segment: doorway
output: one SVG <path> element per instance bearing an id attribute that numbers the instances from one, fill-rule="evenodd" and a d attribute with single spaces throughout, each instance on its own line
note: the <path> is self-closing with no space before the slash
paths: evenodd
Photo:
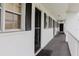
<path id="1" fill-rule="evenodd" d="M 61 23 L 60 26 L 60 32 L 63 32 L 63 23 Z"/>
<path id="2" fill-rule="evenodd" d="M 40 49 L 41 45 L 41 11 L 39 9 L 35 8 L 35 53 Z"/>

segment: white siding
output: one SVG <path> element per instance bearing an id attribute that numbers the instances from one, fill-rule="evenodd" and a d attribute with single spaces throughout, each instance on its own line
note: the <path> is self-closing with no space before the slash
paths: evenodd
<path id="1" fill-rule="evenodd" d="M 34 28 L 35 24 L 35 7 L 37 7 L 42 11 L 42 15 L 41 24 L 42 25 L 41 30 L 41 49 L 45 47 L 48 42 L 53 38 L 53 28 L 49 29 L 44 29 L 44 22 L 43 13 L 46 12 L 49 16 L 53 17 L 48 10 L 47 12 L 45 8 L 44 10 L 44 6 L 43 8 L 41 4 L 33 4 L 32 9 L 33 7 L 32 12 L 32 23 L 31 21 L 32 25 L 31 23 L 32 27 L 32 30 L 30 31 L 26 31 L 16 32 L 12 32 L 8 33 L 10 32 L 6 33 L 0 33 L 0 55 L 5 55 L 6 57 L 6 55 L 10 56 L 11 55 L 15 55 L 20 56 L 18 55 L 29 56 L 27 55 L 31 56 L 35 55 L 34 52 L 34 33 L 35 35 L 34 31 L 35 27 Z"/>

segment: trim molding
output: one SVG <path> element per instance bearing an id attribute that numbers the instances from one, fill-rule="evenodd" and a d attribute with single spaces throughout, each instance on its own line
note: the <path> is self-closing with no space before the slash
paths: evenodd
<path id="1" fill-rule="evenodd" d="M 66 32 L 71 35 L 75 40 L 79 42 L 79 40 L 72 34 L 68 31 Z"/>

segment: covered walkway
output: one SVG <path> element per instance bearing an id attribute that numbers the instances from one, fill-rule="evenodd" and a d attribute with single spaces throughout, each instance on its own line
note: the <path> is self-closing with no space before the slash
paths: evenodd
<path id="1" fill-rule="evenodd" d="M 56 35 L 47 45 L 44 49 L 40 51 L 40 54 L 39 52 L 37 56 L 70 56 L 71 55 L 69 49 L 68 44 L 65 40 L 66 37 L 64 33 L 60 33 Z"/>

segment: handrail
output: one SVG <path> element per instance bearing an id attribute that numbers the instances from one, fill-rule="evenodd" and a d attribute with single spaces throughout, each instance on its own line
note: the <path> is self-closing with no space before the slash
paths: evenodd
<path id="1" fill-rule="evenodd" d="M 72 34 L 68 31 L 66 32 L 71 35 L 73 38 L 79 42 L 79 40 Z"/>

